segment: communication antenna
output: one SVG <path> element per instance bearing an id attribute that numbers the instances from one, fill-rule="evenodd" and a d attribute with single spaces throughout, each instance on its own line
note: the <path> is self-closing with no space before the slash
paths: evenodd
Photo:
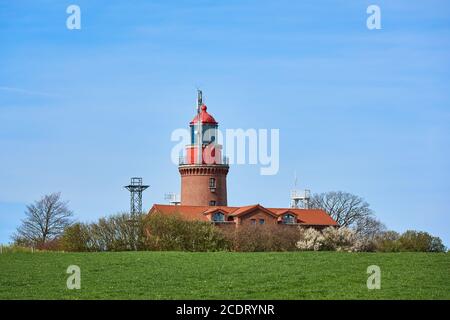
<path id="1" fill-rule="evenodd" d="M 302 208 L 307 209 L 309 208 L 310 200 L 310 191 L 309 189 L 299 190 L 297 189 L 298 177 L 297 179 L 297 174 L 295 171 L 294 178 L 294 188 L 291 192 L 291 208 Z"/>
<path id="2" fill-rule="evenodd" d="M 132 176 L 130 185 L 123 187 L 130 191 L 130 215 L 133 217 L 139 214 L 142 214 L 142 193 L 150 186 L 146 185 L 143 185 L 143 183 L 142 178 L 138 177 L 133 177 Z"/>
<path id="3" fill-rule="evenodd" d="M 202 164 L 203 144 L 202 140 L 203 136 L 202 131 L 201 110 L 203 103 L 202 90 L 198 89 L 197 90 L 197 135 L 198 139 L 197 160 L 197 164 Z"/>
<path id="4" fill-rule="evenodd" d="M 200 109 L 203 104 L 202 91 L 203 90 L 197 89 L 197 94 L 198 92 L 197 99 L 197 109 L 199 113 L 200 111 Z"/>
<path id="5" fill-rule="evenodd" d="M 294 191 L 297 187 L 298 179 L 297 175 L 297 171 L 295 169 L 294 174 Z"/>
<path id="6" fill-rule="evenodd" d="M 165 196 L 165 200 L 168 200 L 170 204 L 174 205 L 176 206 L 181 204 L 180 198 L 179 194 L 171 193 L 166 193 Z"/>

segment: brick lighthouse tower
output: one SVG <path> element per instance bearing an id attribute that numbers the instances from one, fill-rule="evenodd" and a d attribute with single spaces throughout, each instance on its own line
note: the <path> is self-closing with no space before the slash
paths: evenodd
<path id="1" fill-rule="evenodd" d="M 181 205 L 186 206 L 227 206 L 227 184 L 226 180 L 229 169 L 226 159 L 222 158 L 222 146 L 218 144 L 217 140 L 218 134 L 218 122 L 207 111 L 207 106 L 203 104 L 202 93 L 199 89 L 198 93 L 197 110 L 197 115 L 190 124 L 190 129 L 191 143 L 186 146 L 186 157 L 180 160 L 179 170 L 181 177 Z"/>

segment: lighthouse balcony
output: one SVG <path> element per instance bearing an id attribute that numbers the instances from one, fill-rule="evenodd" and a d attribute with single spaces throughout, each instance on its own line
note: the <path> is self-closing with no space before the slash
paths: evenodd
<path id="1" fill-rule="evenodd" d="M 205 163 L 207 162 L 203 160 L 202 164 L 200 165 L 229 165 L 229 158 L 225 156 L 221 157 L 223 158 L 218 159 L 219 161 L 216 160 L 214 163 Z M 199 165 L 197 162 L 182 156 L 179 159 L 179 164 L 180 166 L 191 165 Z"/>

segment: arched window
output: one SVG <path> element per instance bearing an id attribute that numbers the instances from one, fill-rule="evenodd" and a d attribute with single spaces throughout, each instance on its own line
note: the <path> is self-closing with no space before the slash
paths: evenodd
<path id="1" fill-rule="evenodd" d="M 292 224 L 296 223 L 296 219 L 294 215 L 288 213 L 283 216 L 283 224 Z"/>
<path id="2" fill-rule="evenodd" d="M 213 214 L 213 221 L 216 222 L 224 222 L 225 220 L 225 216 L 224 214 L 220 212 L 217 212 Z"/>

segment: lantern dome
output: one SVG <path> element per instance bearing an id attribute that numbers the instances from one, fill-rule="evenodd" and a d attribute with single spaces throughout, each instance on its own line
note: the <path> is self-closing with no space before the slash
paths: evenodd
<path id="1" fill-rule="evenodd" d="M 203 124 L 210 124 L 217 125 L 218 123 L 214 118 L 212 115 L 207 112 L 207 106 L 203 104 L 201 107 L 200 117 L 202 125 Z M 196 115 L 194 119 L 189 123 L 192 125 L 197 124 L 199 116 L 200 115 Z"/>

